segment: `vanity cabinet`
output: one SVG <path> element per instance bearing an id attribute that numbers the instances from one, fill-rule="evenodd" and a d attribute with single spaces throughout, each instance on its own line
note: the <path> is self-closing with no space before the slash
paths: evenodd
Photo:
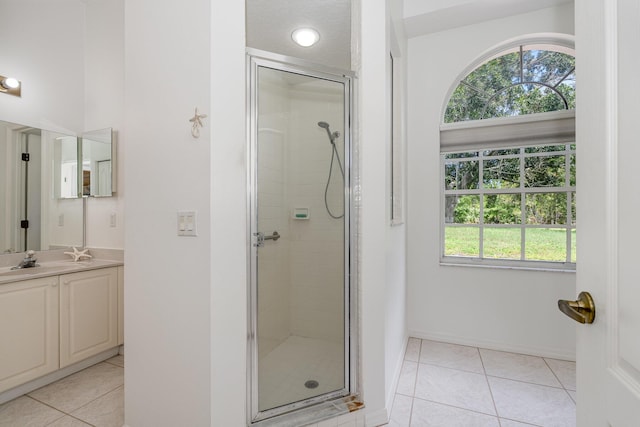
<path id="1" fill-rule="evenodd" d="M 114 347 L 118 346 L 118 267 L 100 269 L 67 274 L 59 276 L 60 284 L 60 367 L 62 368 Z"/>
<path id="2" fill-rule="evenodd" d="M 58 333 L 59 305 L 58 276 L 54 276 L 0 285 L 0 391 L 6 390 L 59 369 L 59 348 Z"/>
<path id="3" fill-rule="evenodd" d="M 118 341 L 117 345 L 124 345 L 124 266 L 119 266 L 118 269 Z"/>

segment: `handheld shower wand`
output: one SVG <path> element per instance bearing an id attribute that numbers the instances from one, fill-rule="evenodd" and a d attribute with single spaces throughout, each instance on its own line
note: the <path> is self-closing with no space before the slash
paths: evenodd
<path id="1" fill-rule="evenodd" d="M 335 144 L 335 139 L 339 137 L 341 132 L 337 131 L 336 131 L 332 133 L 331 132 L 329 128 L 329 124 L 327 122 L 321 121 L 319 123 L 318 121 L 318 126 L 325 129 L 328 135 L 331 144 Z"/>
<path id="2" fill-rule="evenodd" d="M 344 217 L 344 213 L 340 215 L 334 215 L 331 211 L 329 207 L 328 200 L 328 190 L 331 180 L 334 158 L 336 158 L 342 175 L 343 181 L 344 182 L 345 175 L 344 174 L 344 170 L 341 162 L 340 157 L 335 144 L 335 139 L 340 136 L 340 132 L 336 131 L 332 133 L 329 128 L 329 123 L 322 121 L 318 122 L 318 126 L 325 129 L 329 138 L 330 142 L 332 146 L 332 153 L 331 160 L 327 182 L 325 188 L 324 198 L 326 210 L 330 217 L 337 219 Z"/>

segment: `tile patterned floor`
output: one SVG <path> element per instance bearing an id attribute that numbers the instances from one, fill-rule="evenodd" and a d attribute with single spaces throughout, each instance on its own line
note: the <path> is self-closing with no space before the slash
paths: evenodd
<path id="1" fill-rule="evenodd" d="M 523 427 L 529 426 L 548 427 L 575 427 L 575 363 L 565 361 L 456 345 L 410 338 L 404 360 L 391 414 L 390 427 Z"/>
<path id="2" fill-rule="evenodd" d="M 575 363 L 571 362 L 410 338 L 405 356 L 388 427 L 575 427 Z M 0 406 L 0 427 L 91 427 L 121 427 L 124 420 L 124 356 L 116 356 Z M 364 425 L 364 414 L 353 413 L 312 425 L 319 427 L 360 427 Z"/>
<path id="3" fill-rule="evenodd" d="M 42 427 L 46 426 L 57 427 L 121 427 L 124 422 L 124 357 L 119 355 L 71 375 L 4 404 L 0 405 L 0 427 Z"/>

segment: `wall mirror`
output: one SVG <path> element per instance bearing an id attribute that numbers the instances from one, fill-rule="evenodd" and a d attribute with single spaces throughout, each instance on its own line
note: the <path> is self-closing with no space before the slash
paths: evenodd
<path id="1" fill-rule="evenodd" d="M 78 165 L 79 153 L 78 138 L 72 135 L 6 122 L 0 121 L 0 199 L 5 201 L 0 206 L 0 252 L 5 254 L 33 250 L 40 251 L 83 245 L 83 202 L 78 197 Z"/>
<path id="2" fill-rule="evenodd" d="M 114 175 L 112 172 L 114 169 L 114 147 L 111 128 L 104 129 L 87 132 L 83 134 L 81 139 L 82 161 L 82 173 L 81 177 L 82 187 L 82 196 L 101 197 L 107 197 L 112 196 L 115 189 Z"/>
<path id="3" fill-rule="evenodd" d="M 79 149 L 78 138 L 74 136 L 63 135 L 56 137 L 53 141 L 53 177 L 54 197 L 61 199 L 74 199 L 78 197 L 78 162 L 79 156 L 78 151 Z"/>

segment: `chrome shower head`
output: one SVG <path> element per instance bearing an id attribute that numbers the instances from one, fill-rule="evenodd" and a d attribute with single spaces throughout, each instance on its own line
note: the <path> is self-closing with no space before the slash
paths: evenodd
<path id="1" fill-rule="evenodd" d="M 327 122 L 321 121 L 319 123 L 318 121 L 318 126 L 325 129 L 329 138 L 331 144 L 334 144 L 334 139 L 336 136 L 330 132 L 329 125 Z"/>

